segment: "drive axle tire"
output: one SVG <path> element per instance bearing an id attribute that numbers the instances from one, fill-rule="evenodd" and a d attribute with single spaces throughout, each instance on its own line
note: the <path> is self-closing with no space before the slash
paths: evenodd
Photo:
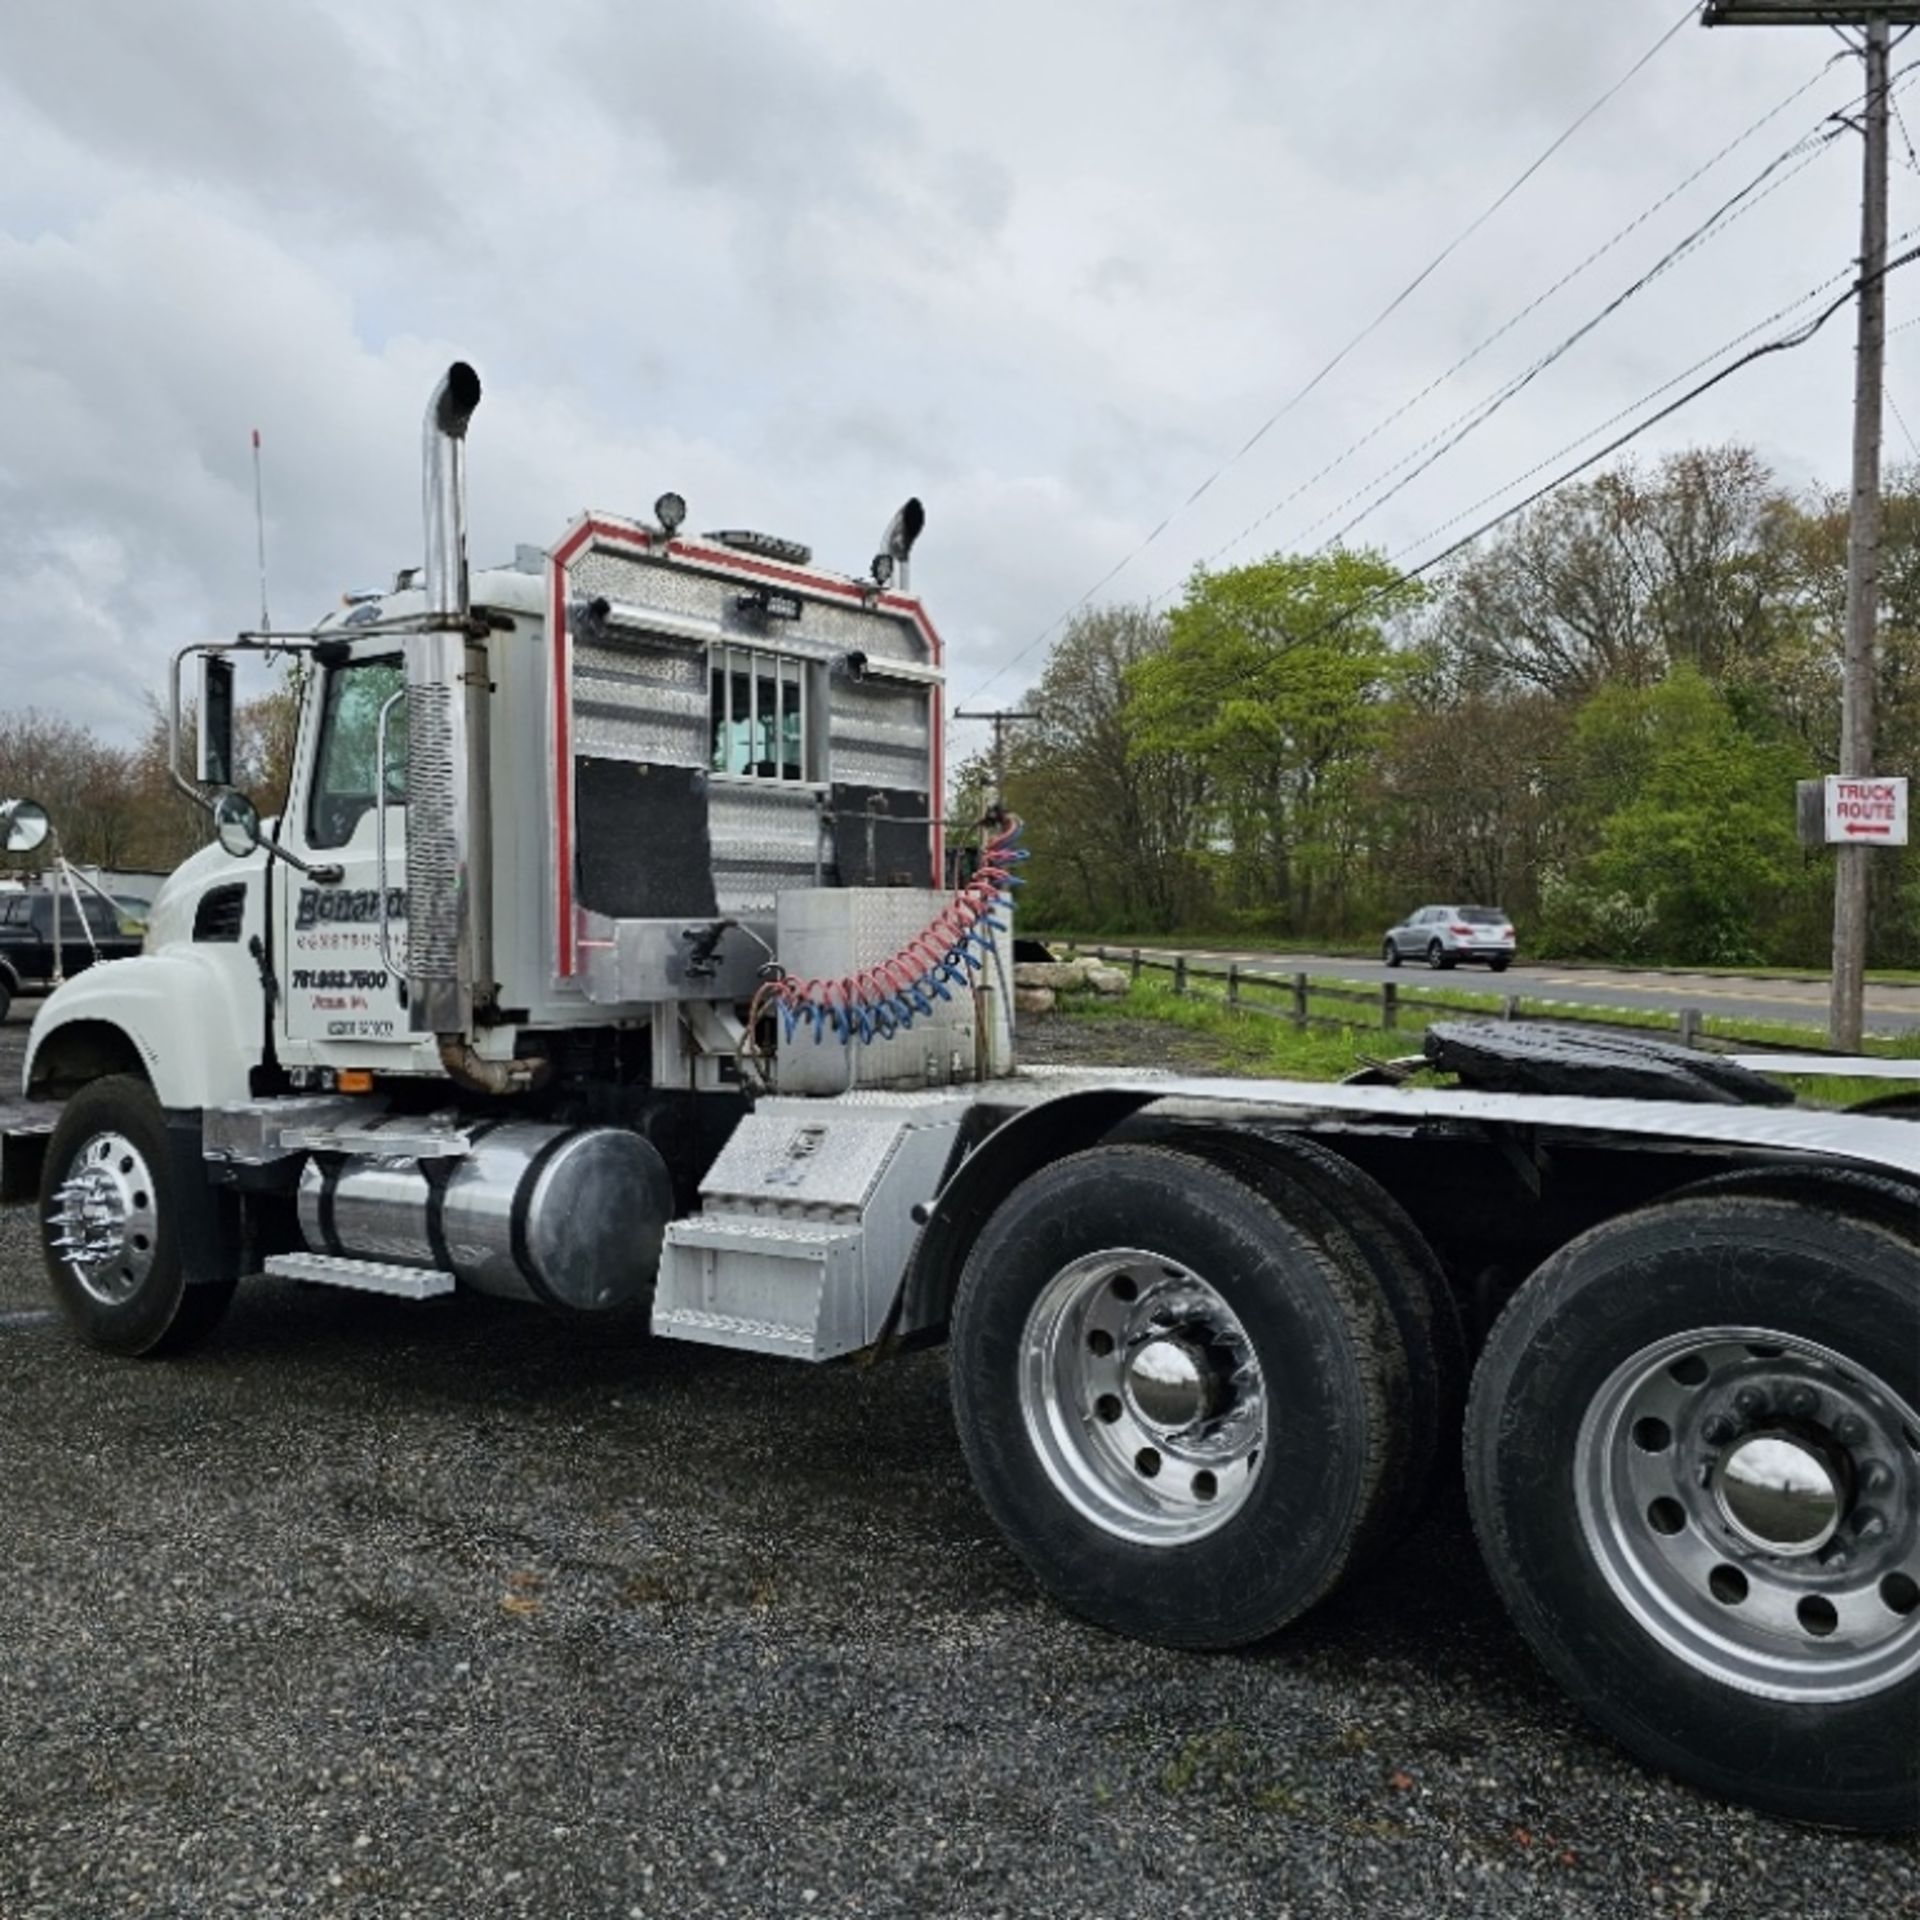
<path id="1" fill-rule="evenodd" d="M 1433 940 L 1428 946 L 1426 956 L 1428 967 L 1434 971 L 1443 971 L 1452 970 L 1453 960 L 1439 940 Z"/>
<path id="2" fill-rule="evenodd" d="M 1851 1207 L 1734 1191 L 1670 1201 L 1595 1229 L 1545 1264 L 1497 1323 L 1475 1378 L 1468 1418 L 1467 1476 L 1476 1527 L 1491 1572 L 1524 1636 L 1577 1702 L 1639 1758 L 1714 1793 L 1808 1822 L 1874 1831 L 1920 1825 L 1920 1246 Z"/>
<path id="3" fill-rule="evenodd" d="M 1367 1173 L 1317 1142 L 1286 1133 L 1246 1132 L 1174 1135 L 1174 1144 L 1203 1153 L 1251 1185 L 1363 1283 L 1373 1282 L 1401 1339 L 1407 1383 L 1406 1443 L 1398 1450 L 1388 1516 L 1376 1542 L 1375 1552 L 1384 1552 L 1418 1520 L 1442 1459 L 1457 1460 L 1469 1372 L 1464 1328 L 1443 1268 L 1418 1226 L 1393 1197 Z"/>
<path id="4" fill-rule="evenodd" d="M 43 1170 L 40 1209 L 44 1255 L 56 1300 L 82 1341 L 101 1350 L 125 1356 L 159 1356 L 184 1351 L 210 1333 L 231 1302 L 237 1284 L 231 1280 L 186 1284 L 165 1114 L 144 1080 L 117 1075 L 91 1083 L 67 1102 L 54 1129 Z"/>
<path id="5" fill-rule="evenodd" d="M 1017 1189 L 987 1224 L 962 1274 L 952 1319 L 950 1361 L 956 1420 L 973 1479 L 999 1527 L 1042 1584 L 1073 1610 L 1111 1629 L 1167 1645 L 1222 1649 L 1263 1639 L 1317 1603 L 1369 1549 L 1390 1515 L 1391 1464 L 1406 1435 L 1405 1358 L 1378 1290 L 1347 1271 L 1240 1178 L 1191 1155 L 1150 1147 L 1104 1146 L 1057 1163 Z"/>

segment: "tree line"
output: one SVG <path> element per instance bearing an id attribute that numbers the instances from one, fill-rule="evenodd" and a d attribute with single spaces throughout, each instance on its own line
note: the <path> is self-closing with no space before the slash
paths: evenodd
<path id="1" fill-rule="evenodd" d="M 1682 964 L 1827 964 L 1831 940 L 1832 856 L 1796 841 L 1795 782 L 1837 771 L 1847 556 L 1846 501 L 1786 487 L 1752 449 L 1688 450 L 1647 469 L 1629 463 L 1536 506 L 1430 583 L 1407 583 L 1378 552 L 1323 551 L 1192 576 L 1173 606 L 1101 608 L 1076 617 L 1022 707 L 1034 716 L 1009 752 L 1007 800 L 1029 823 L 1027 925 L 1110 935 L 1233 932 L 1372 946 L 1406 911 L 1432 901 L 1505 907 L 1533 953 Z M 1877 767 L 1902 774 L 1920 763 L 1920 472 L 1897 476 L 1888 503 L 1877 693 Z M 1920 961 L 1920 856 L 1887 852 L 1874 865 L 1874 964 Z M 983 757 L 963 770 L 976 792 L 991 778 Z"/>
<path id="2" fill-rule="evenodd" d="M 33 709 L 0 710 L 0 798 L 30 797 L 47 808 L 65 856 L 76 864 L 125 871 L 167 873 L 211 838 L 207 812 L 180 792 L 168 775 L 168 720 L 158 701 L 150 698 L 148 725 L 136 745 L 117 747 L 78 723 Z M 263 813 L 276 811 L 286 790 L 297 720 L 297 693 L 291 685 L 241 706 L 235 717 L 236 785 L 256 799 Z M 47 864 L 48 848 L 35 854 L 10 857 L 0 852 L 0 871 L 38 871 Z M 192 716 L 182 754 L 190 760 Z"/>

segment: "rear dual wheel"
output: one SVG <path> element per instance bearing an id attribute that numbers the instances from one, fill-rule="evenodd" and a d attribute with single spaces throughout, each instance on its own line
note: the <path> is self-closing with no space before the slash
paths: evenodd
<path id="1" fill-rule="evenodd" d="M 1487 1562 L 1523 1634 L 1576 1701 L 1637 1756 L 1711 1791 L 1807 1821 L 1872 1829 L 1912 1827 L 1920 1815 L 1920 1222 L 1838 1200 L 1732 1191 L 1679 1199 L 1599 1228 L 1561 1252 L 1525 1286 L 1494 1330 L 1476 1376 L 1467 1427 L 1469 1494 Z"/>
<path id="2" fill-rule="evenodd" d="M 953 1316 L 951 1362 L 957 1426 L 975 1482 L 1001 1530 L 1041 1582 L 1070 1608 L 1109 1628 L 1177 1647 L 1231 1647 L 1264 1638 L 1316 1604 L 1402 1521 L 1414 1435 L 1414 1392 L 1403 1332 L 1366 1263 L 1324 1243 L 1260 1174 L 1190 1152 L 1131 1145 L 1102 1147 L 1055 1164 L 1017 1190 L 987 1225 L 963 1272 Z"/>

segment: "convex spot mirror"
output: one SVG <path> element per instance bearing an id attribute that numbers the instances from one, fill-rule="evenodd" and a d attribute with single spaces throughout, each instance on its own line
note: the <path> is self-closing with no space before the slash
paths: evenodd
<path id="1" fill-rule="evenodd" d="M 237 792 L 230 791 L 220 795 L 211 810 L 217 841 L 228 854 L 237 858 L 246 856 L 259 846 L 261 837 L 258 813 L 252 802 Z"/>
<path id="2" fill-rule="evenodd" d="M 23 854 L 35 851 L 47 838 L 50 831 L 50 819 L 45 809 L 30 799 L 0 800 L 0 850 L 10 854 Z"/>

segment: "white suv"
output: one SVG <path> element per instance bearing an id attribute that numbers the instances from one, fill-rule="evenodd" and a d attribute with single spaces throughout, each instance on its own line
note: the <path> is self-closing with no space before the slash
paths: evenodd
<path id="1" fill-rule="evenodd" d="M 1423 908 L 1386 934 L 1382 955 L 1388 967 L 1397 967 L 1408 957 L 1422 958 L 1434 970 L 1449 970 L 1463 960 L 1486 962 L 1494 972 L 1505 972 L 1516 954 L 1516 934 L 1510 918 L 1500 909 L 1475 906 L 1431 906 Z"/>

